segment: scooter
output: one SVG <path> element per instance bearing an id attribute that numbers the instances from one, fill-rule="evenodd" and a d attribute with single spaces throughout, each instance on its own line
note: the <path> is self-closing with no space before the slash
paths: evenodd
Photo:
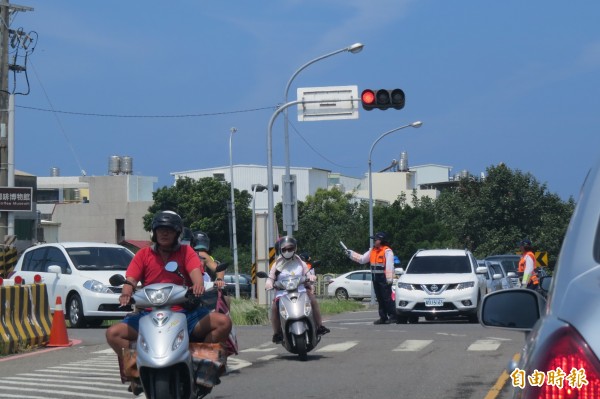
<path id="1" fill-rule="evenodd" d="M 211 306 L 209 297 L 214 293 L 213 283 L 205 281 L 205 290 L 208 294 L 196 298 L 187 287 L 169 283 L 152 284 L 135 291 L 132 297 L 137 308 L 152 308 L 149 313 L 140 318 L 137 342 L 135 351 L 137 370 L 145 396 L 149 399 L 178 399 L 203 398 L 211 392 L 214 385 L 219 383 L 219 377 L 225 370 L 228 350 L 220 344 L 208 344 L 189 341 L 186 316 L 182 313 L 170 310 L 173 305 L 194 306 Z M 111 285 L 118 286 L 128 283 L 120 273 L 112 276 L 110 280 Z M 164 270 L 181 275 L 176 262 L 168 262 Z M 224 263 L 222 271 L 226 268 Z M 218 294 L 214 298 L 219 298 Z"/>
<path id="2" fill-rule="evenodd" d="M 283 336 L 282 345 L 288 352 L 299 355 L 300 360 L 304 361 L 307 360 L 307 354 L 317 346 L 321 339 L 321 336 L 317 334 L 317 327 L 315 322 L 310 299 L 306 292 L 299 292 L 298 288 L 301 284 L 305 284 L 308 280 L 306 276 L 288 276 L 274 282 L 274 287 L 286 291 L 284 295 L 280 297 L 278 301 L 279 315 L 281 319 L 281 323 Z M 262 278 L 268 278 L 268 274 L 263 271 L 257 272 L 257 277 Z"/>

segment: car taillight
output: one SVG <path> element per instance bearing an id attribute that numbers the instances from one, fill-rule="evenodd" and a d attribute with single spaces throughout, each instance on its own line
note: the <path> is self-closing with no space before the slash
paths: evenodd
<path id="1" fill-rule="evenodd" d="M 528 369 L 530 373 L 536 370 L 546 374 L 546 380 L 539 386 L 532 386 L 528 383 L 524 389 L 523 398 L 530 399 L 591 399 L 600 398 L 600 362 L 591 350 L 588 345 L 578 332 L 573 327 L 564 327 L 556 332 L 549 339 L 544 353 L 539 362 L 533 362 Z M 561 387 L 548 378 L 559 378 L 564 373 Z"/>

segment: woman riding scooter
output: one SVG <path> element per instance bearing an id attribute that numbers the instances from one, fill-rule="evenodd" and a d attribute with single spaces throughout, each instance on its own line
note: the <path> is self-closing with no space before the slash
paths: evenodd
<path id="1" fill-rule="evenodd" d="M 265 284 L 265 289 L 269 290 L 273 288 L 273 283 L 278 280 L 286 276 L 293 275 L 308 275 L 308 280 L 312 282 L 316 281 L 316 275 L 308 273 L 309 269 L 305 262 L 296 254 L 297 246 L 297 241 L 292 237 L 286 236 L 278 241 L 280 249 L 280 254 L 270 271 L 269 276 Z M 275 343 L 281 343 L 283 339 L 278 311 L 278 301 L 281 296 L 285 295 L 286 290 L 277 290 L 271 309 L 271 321 L 274 334 L 272 340 Z M 316 300 L 311 301 L 316 319 L 320 320 L 320 310 Z M 324 326 L 320 325 L 316 332 L 321 335 L 326 334 L 330 330 L 324 331 Z M 303 286 L 297 291 L 302 292 L 307 292 L 306 288 Z"/>

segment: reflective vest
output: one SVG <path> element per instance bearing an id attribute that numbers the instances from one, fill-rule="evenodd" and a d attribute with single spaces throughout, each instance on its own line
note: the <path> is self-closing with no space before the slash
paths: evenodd
<path id="1" fill-rule="evenodd" d="M 386 246 L 381 246 L 377 248 L 372 248 L 370 254 L 370 264 L 372 273 L 385 273 L 386 260 L 385 255 L 385 251 L 392 248 Z"/>
<path id="2" fill-rule="evenodd" d="M 536 274 L 536 259 L 534 253 L 530 251 L 524 253 L 519 262 L 518 267 L 518 272 L 520 273 L 524 273 L 526 265 L 526 257 L 529 256 L 532 258 L 534 265 L 534 269 L 533 269 L 531 277 L 530 282 L 535 285 L 539 284 L 539 280 Z"/>

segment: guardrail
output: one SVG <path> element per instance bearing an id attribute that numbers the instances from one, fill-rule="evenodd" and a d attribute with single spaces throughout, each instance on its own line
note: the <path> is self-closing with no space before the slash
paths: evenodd
<path id="1" fill-rule="evenodd" d="M 34 284 L 30 285 L 0 286 L 0 354 L 6 355 L 46 344 L 49 340 L 52 322 L 49 308 L 47 288 L 45 284 Z"/>

